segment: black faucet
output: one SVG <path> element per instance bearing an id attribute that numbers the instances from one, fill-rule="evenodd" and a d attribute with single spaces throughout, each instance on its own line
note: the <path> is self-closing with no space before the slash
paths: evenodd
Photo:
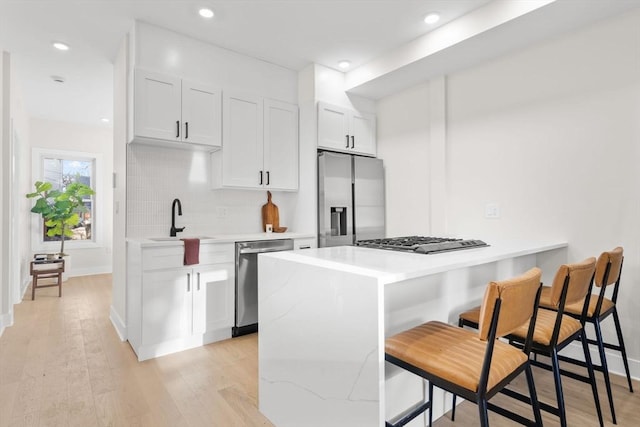
<path id="1" fill-rule="evenodd" d="M 185 227 L 180 228 L 176 228 L 175 225 L 175 208 L 177 203 L 178 209 L 178 215 L 182 216 L 182 209 L 180 200 L 176 198 L 176 199 L 173 200 L 172 207 L 172 222 L 170 231 L 170 235 L 171 237 L 175 237 L 176 236 L 178 232 L 182 232 L 185 228 Z"/>

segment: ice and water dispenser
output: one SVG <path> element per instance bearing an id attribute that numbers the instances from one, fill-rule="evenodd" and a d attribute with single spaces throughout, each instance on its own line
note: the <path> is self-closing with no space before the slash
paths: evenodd
<path id="1" fill-rule="evenodd" d="M 331 236 L 347 236 L 347 207 L 330 207 L 331 229 Z"/>

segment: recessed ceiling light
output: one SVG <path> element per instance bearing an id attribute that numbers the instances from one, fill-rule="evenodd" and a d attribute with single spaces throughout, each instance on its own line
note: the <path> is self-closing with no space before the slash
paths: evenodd
<path id="1" fill-rule="evenodd" d="M 65 82 L 65 78 L 61 76 L 53 75 L 51 76 L 50 76 L 53 81 L 57 83 L 63 83 Z"/>
<path id="2" fill-rule="evenodd" d="M 343 60 L 339 62 L 338 63 L 339 68 L 345 70 L 349 68 L 351 64 L 350 61 L 346 60 Z"/>
<path id="3" fill-rule="evenodd" d="M 214 17 L 214 13 L 211 9 L 207 8 L 200 8 L 198 12 L 201 17 L 209 19 Z"/>
<path id="4" fill-rule="evenodd" d="M 427 24 L 434 24 L 440 20 L 440 15 L 436 13 L 430 13 L 425 16 L 424 21 Z"/>
<path id="5" fill-rule="evenodd" d="M 108 118 L 104 117 L 100 119 L 102 120 L 101 121 L 104 123 L 109 123 L 110 120 Z"/>
<path id="6" fill-rule="evenodd" d="M 57 49 L 62 51 L 66 51 L 69 50 L 69 46 L 67 44 L 60 42 L 56 41 L 51 44 Z"/>

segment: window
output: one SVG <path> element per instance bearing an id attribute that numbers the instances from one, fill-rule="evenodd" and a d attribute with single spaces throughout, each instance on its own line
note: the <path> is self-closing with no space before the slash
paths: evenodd
<path id="1" fill-rule="evenodd" d="M 95 163 L 94 159 L 81 159 L 61 158 L 61 156 L 43 155 L 43 176 L 44 180 L 53 183 L 53 189 L 64 191 L 66 186 L 74 182 L 81 183 L 93 188 Z M 77 211 L 80 217 L 80 221 L 76 226 L 71 229 L 73 237 L 65 237 L 66 240 L 93 240 L 91 231 L 93 215 L 93 197 L 87 197 L 82 201 L 87 211 Z M 43 241 L 54 241 L 59 240 L 59 236 L 51 237 L 47 235 L 48 228 L 45 223 L 43 227 Z"/>
<path id="2" fill-rule="evenodd" d="M 33 184 L 37 181 L 47 181 L 52 183 L 54 189 L 64 190 L 66 186 L 74 182 L 78 182 L 89 186 L 97 193 L 82 200 L 87 211 L 79 212 L 80 222 L 71 229 L 73 236 L 65 238 L 65 248 L 95 246 L 99 241 L 100 219 L 97 214 L 101 198 L 99 191 L 99 174 L 101 166 L 100 154 L 58 150 L 34 149 L 32 166 Z M 58 248 L 60 236 L 47 236 L 47 227 L 40 216 L 33 214 L 34 223 L 32 235 L 32 250 L 50 250 Z"/>

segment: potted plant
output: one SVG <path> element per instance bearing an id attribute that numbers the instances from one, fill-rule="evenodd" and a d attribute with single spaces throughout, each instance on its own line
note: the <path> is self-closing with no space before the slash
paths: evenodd
<path id="1" fill-rule="evenodd" d="M 83 202 L 83 198 L 96 193 L 87 185 L 77 182 L 72 182 L 65 186 L 63 190 L 59 190 L 53 189 L 53 184 L 49 182 L 36 181 L 35 186 L 35 191 L 26 195 L 27 198 L 36 198 L 35 204 L 30 211 L 41 215 L 47 228 L 47 236 L 53 237 L 60 236 L 61 245 L 59 255 L 61 257 L 65 256 L 64 249 L 65 237 L 69 237 L 73 236 L 71 229 L 80 222 L 80 213 L 88 211 Z"/>

